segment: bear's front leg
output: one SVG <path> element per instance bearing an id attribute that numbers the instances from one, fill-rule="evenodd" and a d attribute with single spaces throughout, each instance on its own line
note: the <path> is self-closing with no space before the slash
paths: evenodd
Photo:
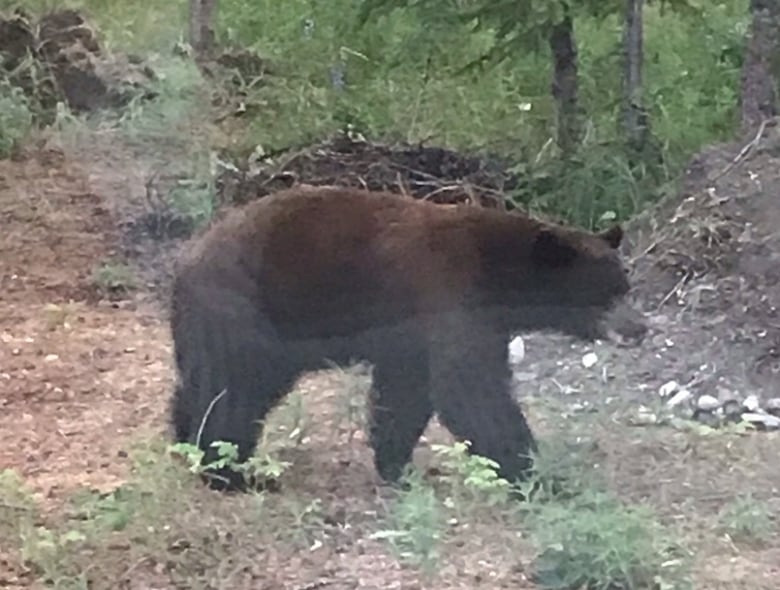
<path id="1" fill-rule="evenodd" d="M 470 441 L 472 453 L 492 459 L 500 465 L 499 475 L 511 482 L 523 481 L 529 476 L 532 465 L 531 453 L 537 450 L 536 442 L 522 411 L 511 392 L 511 372 L 507 360 L 507 349 L 509 334 L 503 334 L 489 327 L 487 323 L 464 313 L 452 313 L 437 319 L 431 330 L 430 359 L 431 383 L 431 399 L 440 421 L 457 439 Z"/>

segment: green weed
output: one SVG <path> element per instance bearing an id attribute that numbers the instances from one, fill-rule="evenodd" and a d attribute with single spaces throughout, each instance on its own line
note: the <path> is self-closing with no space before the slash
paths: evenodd
<path id="1" fill-rule="evenodd" d="M 719 517 L 721 528 L 736 541 L 757 542 L 766 542 L 776 530 L 772 511 L 766 503 L 753 498 L 751 493 L 739 496 L 721 510 Z"/>
<path id="2" fill-rule="evenodd" d="M 401 560 L 420 567 L 426 572 L 432 573 L 439 558 L 439 544 L 442 538 L 445 524 L 445 511 L 434 490 L 424 482 L 420 473 L 414 469 L 409 469 L 401 482 L 406 488 L 398 492 L 389 505 L 385 519 L 384 528 L 370 535 L 371 539 L 380 539 L 386 541 Z"/>
<path id="3" fill-rule="evenodd" d="M 33 125 L 33 118 L 29 103 L 22 90 L 0 79 L 0 158 L 7 158 L 18 145 L 29 133 Z"/>
<path id="4" fill-rule="evenodd" d="M 175 131 L 192 133 L 191 124 L 195 121 L 202 122 L 203 117 L 207 116 L 202 108 L 207 95 L 202 77 L 195 64 L 190 60 L 182 57 L 169 55 L 162 59 L 151 60 L 157 79 L 150 84 L 150 90 L 156 94 L 155 99 L 149 100 L 140 95 L 134 98 L 126 108 L 120 113 L 118 121 L 120 128 L 128 139 L 146 142 L 156 139 L 167 143 Z"/>
<path id="5" fill-rule="evenodd" d="M 442 466 L 452 474 L 448 479 L 451 485 L 451 496 L 446 503 L 457 510 L 462 517 L 461 507 L 466 502 L 480 502 L 490 506 L 505 504 L 508 500 L 511 487 L 508 481 L 499 477 L 497 473 L 499 465 L 495 461 L 468 452 L 470 442 L 457 442 L 451 445 L 432 445 L 432 449 L 442 460 Z"/>
<path id="6" fill-rule="evenodd" d="M 632 590 L 679 587 L 684 580 L 686 557 L 672 537 L 658 522 L 650 510 L 643 506 L 626 506 L 608 494 L 591 489 L 570 501 L 559 501 L 529 504 L 522 525 L 530 530 L 532 538 L 539 548 L 535 569 L 536 581 L 544 589 L 597 588 L 601 589 L 618 588 Z"/>
<path id="7" fill-rule="evenodd" d="M 131 268 L 124 263 L 112 261 L 107 261 L 93 271 L 93 282 L 99 289 L 109 294 L 118 293 L 125 293 L 136 287 L 136 278 Z"/>

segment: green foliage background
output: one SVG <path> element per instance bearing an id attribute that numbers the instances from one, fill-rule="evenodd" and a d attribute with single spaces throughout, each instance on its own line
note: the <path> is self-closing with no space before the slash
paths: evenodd
<path id="1" fill-rule="evenodd" d="M 645 97 L 664 158 L 662 168 L 630 165 L 617 145 L 621 63 L 621 14 L 595 15 L 585 2 L 574 23 L 579 50 L 581 100 L 588 117 L 586 145 L 577 159 L 564 163 L 556 159 L 550 86 L 550 55 L 544 43 L 519 43 L 503 61 L 480 69 L 462 70 L 496 45 L 495 29 L 455 19 L 456 9 L 470 8 L 467 0 L 422 2 L 372 15 L 362 27 L 359 22 L 362 0 L 285 0 L 220 0 L 218 34 L 222 41 L 250 48 L 269 59 L 274 72 L 255 92 L 256 114 L 251 123 L 251 141 L 269 151 L 303 145 L 349 125 L 371 138 L 422 141 L 458 149 L 481 150 L 512 157 L 525 179 L 514 198 L 533 208 L 557 213 L 585 226 L 597 226 L 604 217 L 625 219 L 659 196 L 695 151 L 706 144 L 729 138 L 734 126 L 742 48 L 749 20 L 747 0 L 690 3 L 698 13 L 695 17 L 656 1 L 645 9 Z M 187 1 L 80 0 L 71 4 L 83 6 L 115 47 L 168 52 L 173 42 L 186 38 Z M 543 26 L 551 0 L 532 0 L 533 8 Z M 340 88 L 333 80 L 334 69 L 340 69 L 346 84 Z M 514 14 L 512 3 L 504 5 L 508 15 Z M 529 22 L 521 30 L 532 31 L 535 22 Z M 51 0 L 29 4 L 54 6 Z M 14 3 L 0 0 L 0 9 Z"/>

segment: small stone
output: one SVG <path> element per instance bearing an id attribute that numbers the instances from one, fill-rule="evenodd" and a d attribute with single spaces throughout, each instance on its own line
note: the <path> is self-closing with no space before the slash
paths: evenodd
<path id="1" fill-rule="evenodd" d="M 694 413 L 699 410 L 696 410 L 689 405 L 685 405 L 679 408 L 678 408 L 676 413 L 682 418 L 686 420 L 693 420 Z"/>
<path id="2" fill-rule="evenodd" d="M 582 363 L 585 368 L 590 368 L 596 365 L 598 361 L 597 355 L 593 352 L 589 352 L 582 357 Z"/>
<path id="3" fill-rule="evenodd" d="M 705 394 L 699 397 L 697 402 L 697 406 L 700 410 L 707 411 L 712 411 L 722 406 L 719 400 L 713 396 Z"/>
<path id="4" fill-rule="evenodd" d="M 743 407 L 749 411 L 747 412 L 755 412 L 759 409 L 760 405 L 758 396 L 752 394 L 747 396 L 743 402 Z"/>
<path id="5" fill-rule="evenodd" d="M 45 356 L 44 360 L 47 362 L 51 362 L 55 361 L 59 359 L 58 355 L 54 354 L 49 354 Z"/>
<path id="6" fill-rule="evenodd" d="M 631 424 L 638 426 L 643 426 L 654 425 L 658 423 L 658 416 L 647 408 L 641 406 L 634 417 L 630 419 Z"/>
<path id="7" fill-rule="evenodd" d="M 685 402 L 692 398 L 693 394 L 689 390 L 685 389 L 681 389 L 667 401 L 667 406 L 671 408 L 675 407 Z"/>
<path id="8" fill-rule="evenodd" d="M 509 346 L 509 363 L 512 365 L 517 365 L 521 363 L 525 356 L 525 350 L 524 341 L 521 337 L 517 336 L 510 341 Z"/>
<path id="9" fill-rule="evenodd" d="M 664 398 L 668 397 L 679 389 L 680 387 L 679 383 L 674 380 L 672 380 L 663 384 L 659 389 L 659 395 Z"/>
<path id="10" fill-rule="evenodd" d="M 780 429 L 780 417 L 769 414 L 747 412 L 742 414 L 742 419 L 762 429 L 771 430 L 775 430 Z"/>

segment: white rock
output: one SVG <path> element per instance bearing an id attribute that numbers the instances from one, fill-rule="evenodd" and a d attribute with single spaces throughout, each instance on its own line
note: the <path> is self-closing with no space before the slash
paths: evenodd
<path id="1" fill-rule="evenodd" d="M 517 365 L 521 363 L 525 356 L 525 351 L 524 340 L 519 335 L 510 341 L 508 348 L 509 363 L 512 365 Z"/>
<path id="2" fill-rule="evenodd" d="M 780 417 L 769 414 L 747 412 L 742 414 L 742 419 L 747 422 L 754 424 L 759 424 L 768 429 L 780 429 Z"/>
<path id="3" fill-rule="evenodd" d="M 582 363 L 585 368 L 590 368 L 596 365 L 598 361 L 597 355 L 593 352 L 589 352 L 582 357 Z"/>
<path id="4" fill-rule="evenodd" d="M 718 408 L 721 404 L 719 400 L 713 396 L 705 394 L 699 397 L 697 403 L 697 407 L 702 410 L 708 411 L 712 411 Z"/>
<path id="5" fill-rule="evenodd" d="M 640 405 L 634 417 L 630 418 L 631 423 L 636 426 L 646 426 L 658 424 L 658 416 L 648 408 Z"/>
<path id="6" fill-rule="evenodd" d="M 760 406 L 759 397 L 753 394 L 746 397 L 742 404 L 744 408 L 748 410 L 748 412 L 756 412 Z"/>
<path id="7" fill-rule="evenodd" d="M 680 386 L 678 382 L 674 380 L 672 380 L 663 384 L 659 389 L 659 395 L 664 398 L 665 398 L 672 394 L 678 390 Z"/>
<path id="8" fill-rule="evenodd" d="M 681 389 L 666 402 L 669 408 L 675 407 L 692 398 L 693 394 L 689 390 L 685 389 Z"/>

